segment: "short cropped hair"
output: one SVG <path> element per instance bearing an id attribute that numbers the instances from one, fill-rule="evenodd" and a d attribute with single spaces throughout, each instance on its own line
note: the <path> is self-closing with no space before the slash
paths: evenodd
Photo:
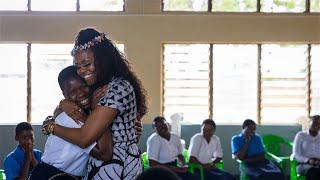
<path id="1" fill-rule="evenodd" d="M 320 115 L 313 115 L 315 116 L 311 116 L 310 119 L 312 123 L 316 123 L 315 122 L 320 120 Z"/>
<path id="2" fill-rule="evenodd" d="M 253 120 L 249 119 L 247 119 L 243 122 L 242 126 L 242 130 L 243 129 L 248 126 L 252 125 L 256 125 L 256 124 Z"/>
<path id="3" fill-rule="evenodd" d="M 61 71 L 58 76 L 58 82 L 61 90 L 64 91 L 64 86 L 65 82 L 66 82 L 71 78 L 80 78 L 77 73 L 76 67 L 72 65 L 67 67 L 62 70 Z"/>
<path id="4" fill-rule="evenodd" d="M 216 125 L 214 121 L 211 119 L 205 119 L 202 123 L 202 125 L 208 124 L 213 126 L 214 129 L 216 129 Z"/>
<path id="5" fill-rule="evenodd" d="M 166 120 L 164 117 L 160 116 L 156 116 L 156 118 L 155 116 L 152 123 L 152 127 L 155 128 L 155 125 L 154 125 L 156 121 L 163 120 L 167 121 Z"/>
<path id="6" fill-rule="evenodd" d="M 26 131 L 30 130 L 33 131 L 33 129 L 30 123 L 28 122 L 22 122 L 18 124 L 15 129 L 16 136 L 18 135 L 23 131 L 28 130 Z"/>

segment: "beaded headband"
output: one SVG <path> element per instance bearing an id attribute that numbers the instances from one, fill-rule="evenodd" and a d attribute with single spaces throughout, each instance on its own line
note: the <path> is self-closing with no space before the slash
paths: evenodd
<path id="1" fill-rule="evenodd" d="M 103 40 L 107 39 L 105 33 L 101 33 L 100 35 L 95 37 L 90 41 L 87 42 L 87 43 L 75 46 L 71 52 L 72 57 L 73 56 L 75 55 L 77 51 L 88 49 L 92 47 L 97 44 L 101 43 Z"/>

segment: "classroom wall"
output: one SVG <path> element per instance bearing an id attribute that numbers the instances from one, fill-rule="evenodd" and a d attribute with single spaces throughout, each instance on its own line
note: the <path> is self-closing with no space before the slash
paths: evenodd
<path id="1" fill-rule="evenodd" d="M 224 155 L 223 159 L 225 164 L 225 170 L 233 174 L 238 174 L 238 165 L 231 157 L 231 148 L 230 141 L 232 136 L 236 134 L 240 133 L 241 127 L 240 125 L 217 125 L 216 135 L 220 137 Z M 3 161 L 7 154 L 15 148 L 16 144 L 14 137 L 14 125 L 0 125 L 0 143 L 1 141 L 0 150 L 0 169 L 3 168 Z M 293 141 L 294 137 L 297 132 L 301 130 L 301 126 L 277 126 L 265 125 L 263 126 L 257 126 L 257 133 L 262 134 L 276 134 Z M 200 125 L 183 125 L 181 131 L 181 136 L 186 142 L 186 149 L 189 145 L 189 142 L 191 137 L 196 133 L 200 132 Z M 38 124 L 34 126 L 36 148 L 37 148 L 43 151 L 44 145 L 46 140 L 46 136 L 42 135 L 41 128 Z M 152 126 L 149 124 L 145 124 L 143 127 L 143 133 L 139 145 L 142 152 L 146 152 L 146 142 L 148 137 L 153 133 Z M 284 149 L 284 154 L 291 154 L 291 150 Z"/>
<path id="2" fill-rule="evenodd" d="M 108 33 L 111 38 L 117 41 L 125 44 L 126 52 L 140 78 L 148 92 L 149 98 L 149 112 L 142 121 L 149 123 L 152 116 L 162 114 L 162 43 L 287 43 L 320 43 L 320 13 L 306 14 L 286 14 L 232 13 L 161 13 L 160 8 L 161 0 L 126 0 L 126 12 L 115 13 L 97 12 L 0 12 L 0 43 L 12 42 L 53 43 L 71 43 L 79 29 L 88 26 L 93 26 Z"/>

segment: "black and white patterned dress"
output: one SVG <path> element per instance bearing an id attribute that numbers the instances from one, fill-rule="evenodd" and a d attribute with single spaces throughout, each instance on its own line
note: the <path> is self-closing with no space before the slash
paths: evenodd
<path id="1" fill-rule="evenodd" d="M 142 165 L 140 157 L 140 151 L 137 144 L 137 137 L 134 128 L 135 123 L 137 115 L 137 111 L 135 95 L 133 88 L 129 82 L 118 78 L 115 78 L 110 82 L 108 91 L 104 97 L 100 101 L 100 105 L 116 109 L 119 111 L 111 126 L 112 127 L 113 145 L 113 158 L 110 162 L 105 162 L 98 160 L 94 158 L 90 158 L 88 168 L 88 174 L 87 179 L 121 179 L 128 180 L 135 179 L 136 176 L 142 172 Z"/>

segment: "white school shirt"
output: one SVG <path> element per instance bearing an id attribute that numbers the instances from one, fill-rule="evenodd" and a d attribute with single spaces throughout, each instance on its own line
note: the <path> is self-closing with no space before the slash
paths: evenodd
<path id="1" fill-rule="evenodd" d="M 156 133 L 154 133 L 148 138 L 147 143 L 147 153 L 148 159 L 154 160 L 160 163 L 167 163 L 175 161 L 178 155 L 182 154 L 183 151 L 181 142 L 179 136 L 175 134 L 171 133 L 169 141 Z"/>
<path id="2" fill-rule="evenodd" d="M 57 168 L 62 171 L 77 176 L 84 176 L 87 171 L 87 165 L 89 157 L 89 153 L 96 144 L 94 143 L 88 147 L 84 149 L 81 148 L 56 136 L 51 134 L 48 138 L 45 145 L 44 152 L 42 157 L 42 161 Z M 79 125 L 70 117 L 64 112 L 63 112 L 57 116 L 55 120 L 55 123 L 65 127 L 74 128 L 80 128 L 83 124 Z"/>
<path id="3" fill-rule="evenodd" d="M 191 138 L 189 147 L 188 151 L 190 156 L 194 156 L 195 157 L 203 164 L 205 164 L 209 162 L 212 162 L 211 158 L 216 157 L 221 158 L 223 157 L 223 153 L 219 137 L 215 135 L 213 135 L 208 143 L 204 137 L 201 133 L 197 133 Z"/>
<path id="4" fill-rule="evenodd" d="M 296 160 L 301 163 L 307 163 L 310 158 L 319 158 L 320 160 L 320 134 L 318 131 L 318 135 L 314 137 L 309 134 L 309 130 L 305 130 L 307 131 L 299 131 L 295 137 L 294 142 L 293 153 Z"/>

